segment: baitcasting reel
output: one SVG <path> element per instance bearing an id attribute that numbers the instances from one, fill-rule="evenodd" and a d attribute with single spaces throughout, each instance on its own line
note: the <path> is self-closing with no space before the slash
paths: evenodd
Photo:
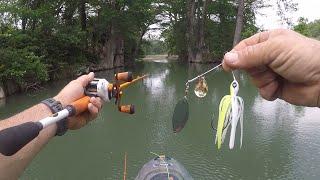
<path id="1" fill-rule="evenodd" d="M 118 110 L 121 112 L 130 114 L 134 114 L 135 110 L 133 105 L 121 105 L 121 98 L 123 94 L 123 89 L 125 88 L 136 81 L 140 80 L 146 77 L 146 75 L 133 79 L 133 76 L 131 72 L 121 72 L 123 73 L 119 73 L 115 74 L 115 83 L 109 83 L 106 79 L 102 79 L 96 78 L 92 81 L 89 84 L 85 89 L 85 93 L 88 97 L 89 96 L 99 97 L 106 102 L 108 102 L 112 99 L 114 98 L 115 99 L 115 103 L 118 107 Z"/>

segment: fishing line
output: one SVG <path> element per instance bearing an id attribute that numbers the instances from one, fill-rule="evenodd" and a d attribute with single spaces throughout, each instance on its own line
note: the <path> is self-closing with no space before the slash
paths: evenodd
<path id="1" fill-rule="evenodd" d="M 123 176 L 123 180 L 126 180 L 127 170 L 127 152 L 125 152 L 124 163 L 124 169 Z"/>
<path id="2" fill-rule="evenodd" d="M 186 85 L 192 82 L 193 82 L 201 77 L 205 76 L 207 74 L 220 67 L 221 65 L 222 67 L 222 63 L 220 63 L 220 64 L 216 66 L 201 74 L 197 76 L 192 79 L 191 79 L 186 82 Z"/>

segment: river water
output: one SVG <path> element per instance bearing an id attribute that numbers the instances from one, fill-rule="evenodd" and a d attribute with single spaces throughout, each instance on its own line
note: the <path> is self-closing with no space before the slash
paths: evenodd
<path id="1" fill-rule="evenodd" d="M 41 152 L 26 170 L 21 179 L 122 179 L 124 155 L 127 151 L 127 167 L 128 179 L 134 179 L 141 167 L 154 156 L 150 152 L 167 155 L 174 158 L 184 165 L 194 179 L 320 179 L 320 109 L 297 107 L 280 100 L 269 102 L 262 99 L 245 75 L 240 75 L 240 90 L 239 95 L 243 97 L 245 103 L 244 122 L 244 134 L 243 145 L 240 150 L 238 135 L 235 150 L 228 150 L 228 143 L 224 144 L 219 151 L 214 144 L 214 133 L 210 126 L 211 119 L 217 120 L 218 114 L 218 106 L 221 98 L 228 93 L 232 78 L 230 74 L 220 71 L 211 74 L 206 77 L 209 87 L 208 95 L 202 99 L 197 98 L 193 92 L 193 85 L 189 94 L 190 116 L 188 123 L 184 129 L 178 134 L 173 134 L 171 119 L 175 104 L 184 94 L 184 84 L 187 79 L 210 68 L 210 65 L 188 65 L 175 62 L 157 61 L 155 62 L 138 62 L 134 68 L 130 69 L 136 74 L 149 74 L 148 78 L 127 89 L 123 98 L 123 103 L 134 103 L 136 108 L 136 115 L 130 115 L 119 113 L 113 103 L 105 104 L 101 113 L 97 119 L 81 130 L 69 132 L 62 137 L 55 137 Z M 5 102 L 0 102 L 0 120 L 20 111 L 46 98 L 54 96 L 68 81 L 62 81 L 49 85 L 37 95 L 30 94 L 18 95 L 7 98 Z M 113 72 L 104 72 L 96 74 L 98 77 L 111 79 Z"/>

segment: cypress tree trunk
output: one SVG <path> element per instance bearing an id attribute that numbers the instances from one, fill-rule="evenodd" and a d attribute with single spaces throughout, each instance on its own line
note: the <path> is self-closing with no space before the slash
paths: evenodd
<path id="1" fill-rule="evenodd" d="M 86 8 L 86 4 L 85 0 L 81 0 L 80 2 L 79 9 L 80 19 L 81 27 L 82 31 L 86 31 L 87 25 L 87 21 Z"/>
<path id="2" fill-rule="evenodd" d="M 112 22 L 110 23 L 112 24 L 108 25 L 108 26 L 104 36 L 102 42 L 104 42 L 100 55 L 101 62 L 100 65 L 103 69 L 112 69 L 116 67 L 119 67 L 124 66 L 124 41 L 122 37 L 118 34 L 115 32 L 115 28 Z M 114 9 L 115 10 L 117 10 L 116 4 L 116 0 L 111 0 L 110 3 L 110 7 Z"/>
<path id="3" fill-rule="evenodd" d="M 88 48 L 87 29 L 87 22 L 86 5 L 86 0 L 81 0 L 79 3 L 79 16 L 81 28 L 82 31 L 86 33 L 86 35 L 83 41 L 84 41 L 84 48 L 87 52 Z"/>
<path id="4" fill-rule="evenodd" d="M 187 3 L 187 30 L 186 32 L 187 46 L 188 62 L 194 62 L 195 60 L 195 55 L 194 51 L 195 45 L 195 35 L 194 31 L 195 23 L 195 0 L 188 0 Z"/>
<path id="5" fill-rule="evenodd" d="M 234 37 L 233 46 L 237 45 L 240 42 L 241 38 L 241 34 L 243 27 L 244 20 L 243 22 L 244 15 L 244 0 L 238 0 L 238 9 L 236 25 Z"/>
<path id="6" fill-rule="evenodd" d="M 208 47 L 206 46 L 205 39 L 205 29 L 207 18 L 207 10 L 208 4 L 212 1 L 210 0 L 203 0 L 202 17 L 197 18 L 199 19 L 199 40 L 197 49 L 196 62 L 206 62 L 211 60 L 210 53 Z M 200 12 L 200 7 L 199 10 Z"/>
<path id="7" fill-rule="evenodd" d="M 103 43 L 103 44 L 100 55 L 101 63 L 100 61 L 100 66 L 104 69 L 110 69 L 114 68 L 115 47 L 114 32 L 113 27 L 111 24 L 107 29 L 102 39 Z"/>
<path id="8" fill-rule="evenodd" d="M 244 0 L 238 0 L 238 9 L 236 25 L 235 32 L 234 36 L 233 47 L 237 45 L 239 43 L 241 39 L 241 35 L 243 27 L 244 20 L 243 22 L 244 14 Z M 241 78 L 240 77 L 240 74 L 239 70 L 235 70 L 234 72 L 237 79 Z"/>
<path id="9" fill-rule="evenodd" d="M 122 37 L 121 36 L 117 36 L 119 37 L 116 37 L 115 42 L 115 49 L 114 64 L 113 62 L 114 66 L 115 67 L 123 67 L 124 65 L 124 41 Z"/>
<path id="10" fill-rule="evenodd" d="M 74 14 L 76 10 L 76 7 L 78 7 L 71 2 L 67 1 L 66 1 L 64 13 L 63 12 L 62 18 L 64 22 L 67 26 L 71 26 L 72 24 L 72 19 Z"/>

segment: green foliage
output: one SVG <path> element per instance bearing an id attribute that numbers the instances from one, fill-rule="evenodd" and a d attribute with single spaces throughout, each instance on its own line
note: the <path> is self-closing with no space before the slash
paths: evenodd
<path id="1" fill-rule="evenodd" d="M 44 61 L 44 57 L 39 55 L 35 53 L 39 48 L 35 43 L 35 39 L 30 36 L 26 34 L 20 33 L 7 28 L 5 32 L 3 28 L 1 35 L 0 36 L 0 80 L 4 81 L 8 79 L 13 80 L 17 82 L 21 85 L 28 82 L 33 82 L 37 81 L 39 82 L 48 80 L 47 67 Z"/>
<path id="2" fill-rule="evenodd" d="M 1 0 L 0 5 L 0 49 L 1 53 L 0 76 L 1 80 L 13 79 L 21 84 L 37 81 L 45 81 L 64 73 L 66 68 L 90 65 L 100 65 L 105 61 L 114 61 L 113 55 L 124 55 L 125 62 L 130 62 L 146 54 L 157 54 L 167 52 L 172 55 L 176 54 L 182 59 L 188 56 L 188 47 L 194 51 L 202 50 L 211 58 L 221 58 L 224 53 L 232 48 L 237 12 L 237 0 L 218 0 L 214 1 L 194 0 L 74 0 Z M 245 0 L 245 18 L 244 29 L 242 34 L 243 38 L 250 36 L 258 31 L 255 22 L 256 9 L 265 5 L 262 0 Z M 150 25 L 158 22 L 164 30 L 162 34 L 164 42 L 158 41 L 143 42 L 143 37 Z M 190 21 L 188 21 L 189 2 L 195 3 L 194 20 L 194 36 L 187 38 Z M 312 27 L 308 25 L 307 32 L 314 36 L 319 37 L 317 22 Z M 285 7 L 296 7 L 290 0 L 277 0 Z M 301 31 L 306 24 L 301 24 L 297 31 Z"/>
<path id="3" fill-rule="evenodd" d="M 163 41 L 157 40 L 147 40 L 149 41 L 144 41 L 142 47 L 142 48 L 146 55 L 153 55 L 166 54 L 167 52 L 166 48 L 165 47 L 165 43 Z"/>
<path id="4" fill-rule="evenodd" d="M 181 22 L 179 21 L 172 25 L 172 27 L 170 27 L 163 31 L 162 35 L 164 38 L 166 47 L 168 50 L 169 55 L 178 55 L 183 57 L 187 52 L 187 45 L 186 47 L 187 41 L 185 36 L 186 32 L 186 28 L 183 28 L 186 26 L 185 22 Z"/>
<path id="5" fill-rule="evenodd" d="M 51 0 L 46 3 L 41 1 L 19 0 L 8 2 L 0 2 L 0 14 L 2 14 L 0 30 L 0 37 L 1 67 L 4 69 L 0 71 L 0 78 L 3 82 L 9 79 L 18 82 L 21 86 L 36 82 L 42 82 L 46 81 L 55 74 L 59 74 L 65 66 L 83 62 L 86 55 L 84 50 L 85 46 L 85 33 L 81 31 L 79 25 L 70 26 L 66 26 L 61 21 L 57 15 L 60 6 L 63 2 Z"/>
<path id="6" fill-rule="evenodd" d="M 301 18 L 303 17 L 299 18 L 299 23 L 295 26 L 293 27 L 294 31 L 298 32 L 306 36 L 315 38 L 316 39 L 320 40 L 320 20 L 316 20 L 312 22 L 307 22 L 309 21 L 305 18 Z"/>
<path id="7" fill-rule="evenodd" d="M 157 9 L 152 7 L 153 0 L 138 0 L 134 1 L 130 0 L 90 0 L 86 1 L 82 0 L 50 0 L 46 1 L 36 0 L 4 0 L 0 2 L 0 46 L 2 55 L 1 60 L 1 68 L 7 69 L 4 71 L 0 71 L 0 76 L 2 80 L 12 79 L 22 84 L 34 81 L 46 81 L 60 74 L 64 74 L 66 67 L 78 67 L 82 65 L 95 64 L 99 64 L 99 58 L 108 40 L 112 38 L 119 38 L 124 41 L 125 47 L 124 52 L 127 58 L 135 59 L 143 54 L 141 47 L 142 43 L 142 37 L 147 30 L 148 26 L 155 21 L 154 17 L 156 13 Z M 108 59 L 110 62 L 114 59 Z"/>
<path id="8" fill-rule="evenodd" d="M 48 76 L 46 66 L 43 62 L 43 57 L 36 56 L 33 52 L 28 51 L 27 49 L 23 49 L 1 48 L 0 51 L 0 80 L 6 80 L 10 79 L 15 81 L 22 85 L 29 82 L 29 83 L 37 81 L 39 82 L 48 80 Z"/>
<path id="9" fill-rule="evenodd" d="M 237 0 L 219 0 L 217 1 L 208 1 L 206 15 L 204 35 L 206 48 L 208 48 L 211 55 L 214 59 L 220 59 L 224 53 L 232 48 L 237 14 Z M 169 54 L 175 54 L 181 57 L 187 57 L 187 46 L 188 42 L 186 37 L 187 25 L 187 0 L 171 1 L 162 0 L 163 5 L 163 9 L 169 17 L 170 21 L 166 21 L 162 24 L 166 29 L 163 31 L 162 36 L 164 38 Z M 243 39 L 254 34 L 259 30 L 256 26 L 255 21 L 255 11 L 258 5 L 260 7 L 264 6 L 257 0 L 250 0 L 246 2 L 244 18 L 245 18 L 244 29 L 242 35 Z M 203 13 L 204 0 L 200 0 L 196 2 L 197 16 L 202 16 L 204 12 Z M 200 24 L 199 17 L 197 20 L 195 29 L 196 33 L 199 31 Z M 197 42 L 200 38 L 193 37 Z"/>
<path id="10" fill-rule="evenodd" d="M 298 21 L 298 25 L 294 26 L 294 31 L 298 32 L 306 36 L 310 36 L 310 34 L 308 26 L 308 20 L 306 18 L 300 17 Z"/>

